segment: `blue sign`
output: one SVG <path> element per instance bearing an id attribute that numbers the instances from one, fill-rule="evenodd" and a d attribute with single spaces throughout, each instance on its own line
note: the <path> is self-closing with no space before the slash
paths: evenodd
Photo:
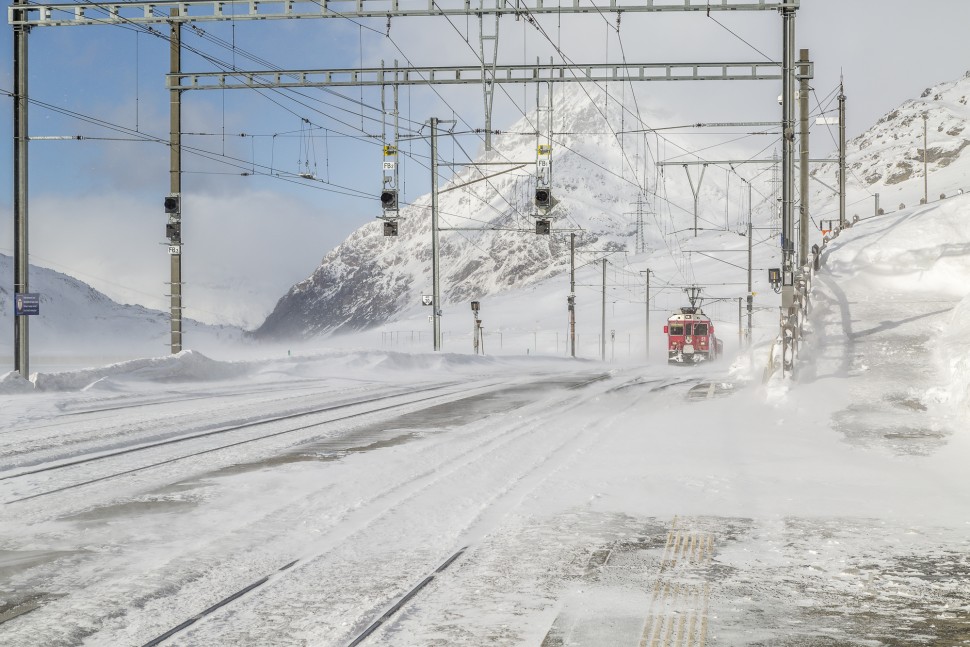
<path id="1" fill-rule="evenodd" d="M 34 315 L 39 315 L 40 293 L 17 293 L 15 296 L 15 316 Z"/>

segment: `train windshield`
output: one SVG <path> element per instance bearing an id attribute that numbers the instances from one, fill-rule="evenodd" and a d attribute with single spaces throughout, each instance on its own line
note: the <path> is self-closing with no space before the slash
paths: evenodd
<path id="1" fill-rule="evenodd" d="M 684 328 L 683 324 L 669 324 L 669 334 L 673 336 L 682 336 L 684 333 Z"/>
<path id="2" fill-rule="evenodd" d="M 708 333 L 708 323 L 695 323 L 693 326 L 693 334 L 696 336 L 706 336 Z"/>

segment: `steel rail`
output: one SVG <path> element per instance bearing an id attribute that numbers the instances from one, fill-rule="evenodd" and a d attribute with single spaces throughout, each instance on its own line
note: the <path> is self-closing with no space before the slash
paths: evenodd
<path id="1" fill-rule="evenodd" d="M 154 647 L 193 624 L 200 619 L 272 580 L 295 565 L 312 561 L 317 556 L 308 556 L 291 561 L 282 567 L 235 592 L 143 645 L 142 647 Z M 360 634 L 349 643 L 347 647 L 355 647 L 363 642 L 387 620 L 433 580 L 436 575 L 444 571 L 467 550 L 468 545 L 460 549 L 439 566 L 430 576 L 426 577 L 385 611 Z M 531 420 L 526 420 L 496 437 L 487 438 L 471 449 L 454 458 L 455 462 L 460 458 L 494 443 L 500 442 L 507 444 L 530 433 Z M 609 373 L 601 373 L 566 386 L 564 390 L 568 391 L 582 388 L 614 377 Z M 571 396 L 561 402 L 565 406 L 582 406 Z M 436 469 L 416 478 L 423 479 L 432 474 L 437 474 Z M 401 487 L 399 482 L 392 489 Z M 567 439 L 563 446 L 571 440 Z"/>
<path id="2" fill-rule="evenodd" d="M 105 481 L 207 454 L 318 427 L 413 405 L 501 384 L 505 386 L 506 382 L 497 382 L 455 392 L 434 395 L 352 414 L 329 420 L 309 424 L 198 451 L 107 475 L 60 487 L 4 502 L 8 505 L 35 499 L 88 485 Z M 153 445 L 119 451 L 109 455 L 97 456 L 8 476 L 0 480 L 11 479 L 104 459 L 165 445 L 188 441 L 241 429 L 324 412 L 320 411 L 305 412 L 257 422 L 158 443 Z M 342 405 L 330 409 L 331 410 L 368 403 L 366 402 Z M 376 397 L 372 402 L 399 396 Z M 446 387 L 432 387 L 427 390 Z"/>
<path id="3" fill-rule="evenodd" d="M 369 398 L 293 413 L 268 417 L 243 423 L 227 426 L 216 429 L 165 440 L 153 442 L 128 448 L 58 463 L 31 470 L 0 476 L 0 481 L 50 471 L 160 447 L 231 432 L 261 425 L 338 410 L 360 405 L 364 405 L 396 397 L 454 386 L 457 383 L 448 383 L 422 389 L 390 394 Z"/>

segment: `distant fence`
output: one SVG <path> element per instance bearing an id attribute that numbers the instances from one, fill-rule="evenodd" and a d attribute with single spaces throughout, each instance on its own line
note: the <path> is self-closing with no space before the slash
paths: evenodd
<path id="1" fill-rule="evenodd" d="M 483 349 L 485 354 L 522 355 L 569 356 L 571 349 L 569 335 L 564 332 L 546 330 L 530 331 L 486 331 L 484 332 Z M 431 328 L 424 330 L 394 330 L 381 332 L 381 348 L 414 351 L 432 350 L 433 344 Z M 608 334 L 606 344 L 606 361 L 641 358 L 645 354 L 644 334 L 620 333 L 614 336 Z M 446 352 L 471 352 L 473 348 L 472 332 L 442 331 L 442 350 Z M 576 355 L 583 358 L 600 359 L 602 334 L 576 333 Z"/>

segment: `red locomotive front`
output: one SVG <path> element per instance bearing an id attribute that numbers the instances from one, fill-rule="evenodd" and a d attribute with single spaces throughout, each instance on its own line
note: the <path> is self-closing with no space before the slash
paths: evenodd
<path id="1" fill-rule="evenodd" d="M 710 319 L 700 308 L 690 307 L 684 307 L 670 316 L 664 330 L 668 338 L 668 364 L 693 364 L 716 359 L 722 352 L 722 343 L 716 337 L 713 323 Z"/>

